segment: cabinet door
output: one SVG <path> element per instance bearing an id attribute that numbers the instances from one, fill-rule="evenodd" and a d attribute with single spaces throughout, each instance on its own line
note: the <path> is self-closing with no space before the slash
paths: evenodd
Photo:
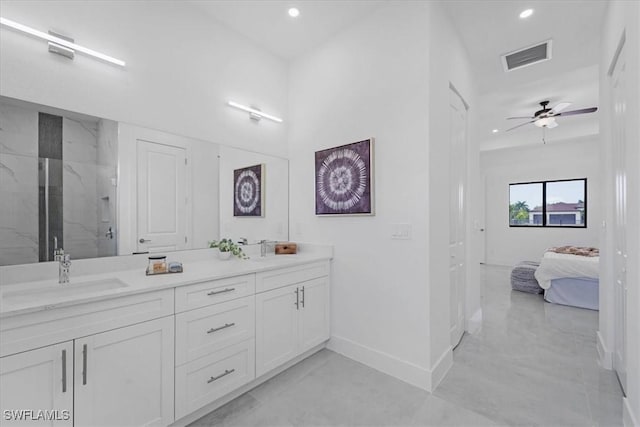
<path id="1" fill-rule="evenodd" d="M 262 293 L 256 295 L 256 378 L 261 375 L 281 365 L 294 357 L 298 354 L 298 307 L 297 286 L 293 285 Z"/>
<path id="2" fill-rule="evenodd" d="M 173 422 L 174 350 L 174 326 L 173 317 L 166 317 L 75 340 L 75 426 L 165 426 Z"/>
<path id="3" fill-rule="evenodd" d="M 323 277 L 310 281 L 304 282 L 298 285 L 300 292 L 299 333 L 299 353 L 306 351 L 323 342 L 329 339 L 330 330 L 329 315 L 329 277 Z"/>
<path id="4" fill-rule="evenodd" d="M 1 417 L 0 425 L 5 426 L 72 426 L 73 404 L 73 343 L 70 341 L 63 343 L 0 358 L 0 398 Z"/>

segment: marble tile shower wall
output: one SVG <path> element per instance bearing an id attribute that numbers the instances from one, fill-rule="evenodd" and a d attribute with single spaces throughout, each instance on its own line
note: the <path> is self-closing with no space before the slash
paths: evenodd
<path id="1" fill-rule="evenodd" d="M 72 259 L 97 257 L 98 251 L 98 205 L 96 184 L 97 180 L 96 165 L 97 161 L 98 123 L 63 118 L 63 222 L 64 246 L 65 252 L 70 254 Z"/>
<path id="2" fill-rule="evenodd" d="M 78 120 L 64 117 L 63 122 L 63 233 L 64 249 L 75 259 L 116 255 L 116 240 L 105 236 L 110 227 L 116 232 L 116 196 L 117 144 L 118 124 L 107 120 L 90 121 Z M 38 262 L 38 110 L 0 102 L 0 265 L 24 264 Z"/>
<path id="3" fill-rule="evenodd" d="M 113 256 L 117 254 L 116 239 L 115 232 L 117 232 L 116 221 L 117 159 L 118 126 L 117 122 L 101 119 L 98 124 L 97 167 L 97 181 L 96 185 L 98 198 L 98 215 L 97 232 L 98 246 L 97 251 L 99 257 L 108 256 Z M 110 228 L 114 234 L 107 235 Z"/>
<path id="4" fill-rule="evenodd" d="M 38 262 L 38 111 L 0 103 L 0 219 L 0 265 L 28 263 Z"/>

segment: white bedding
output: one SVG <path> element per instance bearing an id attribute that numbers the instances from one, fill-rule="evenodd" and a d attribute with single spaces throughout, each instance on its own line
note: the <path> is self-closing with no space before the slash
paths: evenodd
<path id="1" fill-rule="evenodd" d="M 595 279 L 599 279 L 599 257 L 590 257 L 566 254 L 562 254 L 546 251 L 535 274 L 535 277 L 542 288 L 546 290 L 550 288 L 552 279 L 571 277 L 571 278 L 580 277 L 585 277 Z"/>

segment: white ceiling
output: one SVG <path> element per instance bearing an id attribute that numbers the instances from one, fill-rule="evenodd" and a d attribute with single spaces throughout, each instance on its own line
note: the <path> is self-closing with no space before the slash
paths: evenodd
<path id="1" fill-rule="evenodd" d="M 546 1 L 480 1 L 459 0 L 444 3 L 468 51 L 479 94 L 478 103 L 480 128 L 479 137 L 481 150 L 513 147 L 531 144 L 540 144 L 543 134 L 541 129 L 531 125 L 506 133 L 505 130 L 524 121 L 504 119 L 511 116 L 532 116 L 534 112 L 540 109 L 539 101 L 550 100 L 552 105 L 562 101 L 574 103 L 567 110 L 598 106 L 599 75 L 598 70 L 601 23 L 606 9 L 606 1 L 589 0 L 583 1 L 568 0 Z M 503 69 L 500 55 L 549 39 L 553 39 L 553 56 L 551 60 L 506 73 Z M 598 113 L 556 119 L 560 126 L 546 131 L 546 141 L 555 142 L 598 133 Z M 528 8 L 534 9 L 534 14 L 526 20 L 519 19 L 519 13 Z M 491 129 L 500 129 L 499 133 L 493 134 Z"/>
<path id="2" fill-rule="evenodd" d="M 502 131 L 521 122 L 504 120 L 510 116 L 529 116 L 539 109 L 539 101 L 550 100 L 552 105 L 562 101 L 572 102 L 570 109 L 598 106 L 598 72 L 600 27 L 608 2 L 599 0 L 458 0 L 443 2 L 468 51 L 479 94 L 476 105 L 480 126 L 478 137 L 481 151 L 541 143 L 542 130 L 531 125 L 506 133 Z M 187 0 L 192 6 L 286 60 L 290 60 L 324 43 L 334 35 L 383 5 L 390 0 Z M 549 39 L 553 39 L 553 58 L 549 61 L 505 73 L 499 55 Z M 559 126 L 546 132 L 546 141 L 551 142 L 598 134 L 598 113 L 588 115 L 558 118 Z M 534 8 L 534 14 L 526 20 L 519 19 L 518 14 L 526 8 Z M 287 9 L 294 6 L 300 10 L 300 16 L 294 19 L 288 16 Z M 500 129 L 499 133 L 493 134 L 491 129 Z"/>
<path id="3" fill-rule="evenodd" d="M 387 0 L 293 0 L 289 1 L 273 0 L 187 0 L 193 5 L 220 22 L 247 37 L 259 45 L 286 60 L 292 59 L 318 46 L 346 27 L 384 4 Z M 300 14 L 297 18 L 290 17 L 287 12 L 290 7 L 299 8 Z"/>

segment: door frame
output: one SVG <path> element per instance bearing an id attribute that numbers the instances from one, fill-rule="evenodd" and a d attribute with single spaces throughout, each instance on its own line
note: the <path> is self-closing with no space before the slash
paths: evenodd
<path id="1" fill-rule="evenodd" d="M 468 328 L 469 320 L 467 313 L 467 298 L 469 282 L 469 267 L 471 240 L 469 221 L 470 221 L 470 208 L 469 179 L 470 179 L 469 166 L 470 161 L 469 156 L 470 152 L 469 147 L 469 113 L 470 107 L 468 103 L 452 82 L 449 82 L 449 94 L 458 97 L 464 107 L 465 115 L 464 167 L 462 180 L 464 185 L 463 192 L 463 207 L 462 211 L 463 215 L 462 229 L 464 245 L 464 262 L 461 275 L 465 279 L 462 287 L 461 330 L 459 341 L 454 343 L 453 335 L 450 330 L 450 340 L 453 349 L 460 343 L 465 332 Z M 449 144 L 451 141 L 451 135 L 449 135 Z M 451 130 L 451 122 L 448 129 Z M 449 156 L 451 156 L 451 150 L 449 150 Z"/>
<path id="2" fill-rule="evenodd" d="M 627 344 L 628 298 L 626 289 L 619 290 L 618 279 L 618 228 L 617 219 L 618 215 L 617 206 L 618 199 L 617 192 L 617 173 L 620 167 L 618 152 L 619 148 L 616 143 L 617 123 L 615 110 L 617 100 L 614 85 L 619 76 L 620 65 L 628 66 L 625 55 L 626 31 L 623 31 L 607 71 L 607 83 L 610 90 L 610 96 L 608 100 L 610 126 L 609 133 L 612 143 L 609 159 L 607 183 L 611 192 L 610 199 L 612 208 L 607 219 L 610 224 L 606 231 L 605 240 L 609 254 L 606 260 L 606 276 L 602 278 L 607 285 L 605 299 L 608 303 L 606 307 L 599 307 L 606 310 L 605 321 L 609 323 L 608 328 L 601 321 L 600 329 L 608 329 L 611 334 L 609 338 L 610 348 L 609 354 L 605 351 L 599 351 L 603 366 L 614 369 L 624 394 L 627 386 L 626 376 L 628 359 L 627 354 Z M 618 346 L 620 342 L 622 347 L 622 357 L 618 359 Z M 630 171 L 628 164 L 624 164 L 624 170 L 627 175 Z M 625 112 L 623 125 L 626 129 L 627 118 Z M 622 287 L 627 287 L 629 278 L 627 277 Z M 601 338 L 599 331 L 599 346 L 604 346 L 600 342 Z M 628 246 L 625 245 L 627 253 L 623 256 L 628 256 Z M 625 69 L 625 80 L 627 74 Z"/>

